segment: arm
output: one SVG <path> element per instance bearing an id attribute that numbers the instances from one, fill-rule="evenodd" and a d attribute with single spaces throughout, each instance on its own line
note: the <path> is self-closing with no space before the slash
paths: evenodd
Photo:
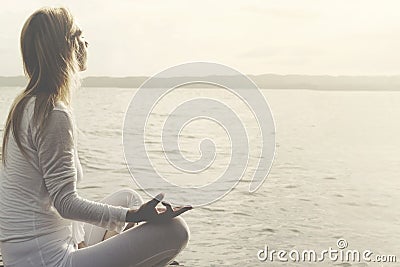
<path id="1" fill-rule="evenodd" d="M 68 219 L 87 222 L 111 230 L 121 232 L 125 225 L 126 215 L 129 209 L 105 204 L 87 200 L 79 196 L 76 191 L 76 187 L 77 171 L 74 156 L 75 151 L 73 121 L 71 116 L 68 112 L 60 110 L 52 110 L 49 115 L 44 128 L 35 138 L 37 145 L 40 166 L 43 174 L 44 183 L 49 193 L 50 200 L 55 208 L 62 217 Z"/>

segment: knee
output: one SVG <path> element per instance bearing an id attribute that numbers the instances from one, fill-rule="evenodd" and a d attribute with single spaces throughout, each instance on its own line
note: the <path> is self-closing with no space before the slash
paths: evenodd
<path id="1" fill-rule="evenodd" d="M 180 251 L 186 247 L 189 241 L 190 237 L 190 231 L 188 226 L 184 219 L 178 216 L 178 217 L 173 218 L 170 222 L 166 223 L 165 227 L 166 227 L 165 231 L 169 233 L 171 236 L 170 240 L 174 243 L 175 248 Z"/>
<path id="2" fill-rule="evenodd" d="M 144 202 L 141 196 L 134 190 L 129 188 L 125 188 L 118 191 L 119 195 L 120 194 L 126 199 L 127 205 L 128 208 L 137 207 L 141 206 Z"/>

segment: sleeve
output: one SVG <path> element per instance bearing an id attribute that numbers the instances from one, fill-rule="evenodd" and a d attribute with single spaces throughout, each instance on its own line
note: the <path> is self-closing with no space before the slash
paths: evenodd
<path id="1" fill-rule="evenodd" d="M 75 153 L 73 120 L 70 114 L 62 110 L 52 110 L 47 117 L 45 125 L 36 138 L 39 162 L 40 167 L 42 171 L 44 182 L 49 194 L 50 199 L 54 207 L 63 218 L 90 223 L 113 231 L 122 232 L 125 223 L 127 208 L 119 207 L 87 200 L 79 196 L 76 191 L 77 171 L 75 160 Z"/>

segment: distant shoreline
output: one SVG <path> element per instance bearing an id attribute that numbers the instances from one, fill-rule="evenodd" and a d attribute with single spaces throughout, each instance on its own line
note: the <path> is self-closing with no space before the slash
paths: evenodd
<path id="1" fill-rule="evenodd" d="M 261 75 L 247 75 L 251 80 L 255 82 L 258 87 L 264 89 L 297 89 L 320 90 L 325 90 L 362 91 L 400 91 L 400 75 L 386 76 L 339 76 L 317 75 L 286 75 L 265 74 Z M 83 78 L 82 82 L 82 86 L 87 87 L 104 87 L 127 88 L 139 88 L 149 77 L 144 76 L 126 77 L 115 77 L 97 76 Z M 157 78 L 154 83 L 156 88 L 179 84 L 185 80 L 191 81 L 194 80 L 207 80 L 207 77 L 173 77 L 169 78 Z M 0 87 L 24 87 L 27 82 L 25 76 L 11 76 L 13 77 L 0 76 Z M 216 77 L 222 84 L 226 80 L 234 81 L 239 77 L 233 76 L 213 76 L 214 80 Z M 214 87 L 206 84 L 190 85 L 189 87 Z"/>

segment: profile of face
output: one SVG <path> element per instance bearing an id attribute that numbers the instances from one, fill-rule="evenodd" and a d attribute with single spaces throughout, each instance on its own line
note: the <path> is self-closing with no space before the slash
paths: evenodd
<path id="1" fill-rule="evenodd" d="M 84 36 L 81 30 L 79 28 L 75 33 L 73 37 L 76 39 L 77 48 L 76 53 L 78 63 L 80 71 L 82 71 L 86 70 L 87 66 L 87 56 L 88 42 L 86 41 Z"/>

